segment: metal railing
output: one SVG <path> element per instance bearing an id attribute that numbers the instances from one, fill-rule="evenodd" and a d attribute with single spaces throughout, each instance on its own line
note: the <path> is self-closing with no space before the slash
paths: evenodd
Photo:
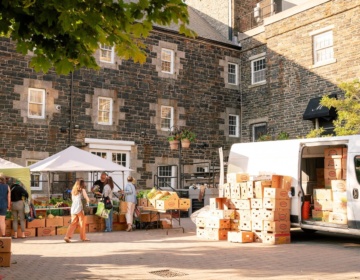
<path id="1" fill-rule="evenodd" d="M 244 32 L 257 27 L 263 24 L 264 23 L 264 19 L 273 15 L 277 13 L 277 8 L 276 3 L 273 3 L 269 5 L 265 5 L 265 6 L 261 5 L 262 1 L 253 9 L 255 10 L 251 12 L 242 17 L 239 18 L 240 22 L 239 24 L 240 28 L 240 32 Z"/>

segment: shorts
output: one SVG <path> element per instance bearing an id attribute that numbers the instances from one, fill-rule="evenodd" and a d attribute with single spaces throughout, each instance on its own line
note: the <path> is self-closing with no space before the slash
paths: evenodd
<path id="1" fill-rule="evenodd" d="M 6 216 L 7 212 L 7 208 L 0 208 L 0 216 Z"/>

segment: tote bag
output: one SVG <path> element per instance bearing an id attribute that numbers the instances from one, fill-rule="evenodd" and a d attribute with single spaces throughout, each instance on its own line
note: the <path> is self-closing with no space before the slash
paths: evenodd
<path id="1" fill-rule="evenodd" d="M 107 219 L 109 215 L 110 210 L 106 209 L 105 210 L 105 206 L 103 202 L 98 202 L 97 211 L 96 210 L 96 215 L 102 218 L 103 218 Z"/>

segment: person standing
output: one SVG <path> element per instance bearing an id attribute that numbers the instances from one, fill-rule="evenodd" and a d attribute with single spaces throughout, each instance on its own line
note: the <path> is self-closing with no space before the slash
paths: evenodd
<path id="1" fill-rule="evenodd" d="M 128 227 L 126 230 L 128 232 L 132 231 L 133 227 L 132 228 L 133 222 L 133 218 L 135 207 L 137 202 L 136 191 L 134 184 L 132 183 L 134 179 L 132 176 L 128 176 L 126 185 L 125 186 L 123 192 L 125 196 L 125 200 L 127 203 L 127 208 L 126 219 Z"/>
<path id="2" fill-rule="evenodd" d="M 91 190 L 94 194 L 95 198 L 99 201 L 101 199 L 103 191 L 103 189 L 106 183 L 107 175 L 105 172 L 102 172 L 99 180 L 95 181 Z"/>
<path id="3" fill-rule="evenodd" d="M 104 196 L 102 197 L 109 197 L 109 198 L 112 204 L 113 202 L 113 193 L 114 185 L 112 177 L 109 176 L 107 179 L 107 183 L 104 187 L 102 195 Z M 108 218 L 105 219 L 105 226 L 106 224 L 105 232 L 110 232 L 112 231 L 113 217 L 113 208 L 111 208 L 109 212 Z"/>
<path id="4" fill-rule="evenodd" d="M 10 189 L 11 191 L 11 208 L 13 219 L 13 226 L 14 234 L 13 238 L 16 239 L 18 234 L 18 219 L 20 219 L 20 225 L 22 233 L 22 234 L 21 238 L 25 238 L 25 219 L 24 204 L 24 200 L 22 199 L 28 199 L 29 197 L 28 192 L 20 185 L 18 181 L 16 183 L 12 185 Z"/>
<path id="5" fill-rule="evenodd" d="M 78 225 L 80 226 L 80 239 L 83 241 L 91 241 L 86 238 L 86 231 L 85 227 L 86 223 L 86 218 L 84 212 L 82 201 L 83 197 L 86 201 L 87 205 L 89 205 L 89 198 L 86 192 L 85 187 L 86 189 L 85 181 L 82 179 L 78 179 L 73 186 L 71 194 L 72 194 L 71 218 L 71 223 L 68 228 L 66 234 L 64 238 L 65 242 L 70 243 L 70 240 L 75 230 Z"/>
<path id="6" fill-rule="evenodd" d="M 6 179 L 4 175 L 0 173 L 0 229 L 2 237 L 5 237 L 6 233 L 6 225 L 5 221 L 7 210 L 10 210 L 11 204 L 10 188 L 9 187 L 6 183 Z"/>

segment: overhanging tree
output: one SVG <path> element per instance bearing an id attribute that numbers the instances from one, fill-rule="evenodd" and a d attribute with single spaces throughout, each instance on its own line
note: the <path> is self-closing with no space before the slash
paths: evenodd
<path id="1" fill-rule="evenodd" d="M 147 37 L 152 29 L 154 24 L 166 26 L 172 23 L 178 24 L 180 34 L 193 37 L 195 33 L 186 27 L 189 22 L 187 6 L 180 0 L 66 0 L 1 0 L 0 5 L 0 35 L 8 37 L 17 42 L 17 51 L 25 55 L 30 51 L 34 54 L 30 65 L 37 71 L 47 72 L 53 66 L 58 74 L 67 74 L 74 70 L 84 67 L 99 69 L 93 54 L 99 48 L 99 44 L 115 47 L 116 54 L 120 57 L 142 63 L 146 61 L 145 48 L 142 39 Z"/>

